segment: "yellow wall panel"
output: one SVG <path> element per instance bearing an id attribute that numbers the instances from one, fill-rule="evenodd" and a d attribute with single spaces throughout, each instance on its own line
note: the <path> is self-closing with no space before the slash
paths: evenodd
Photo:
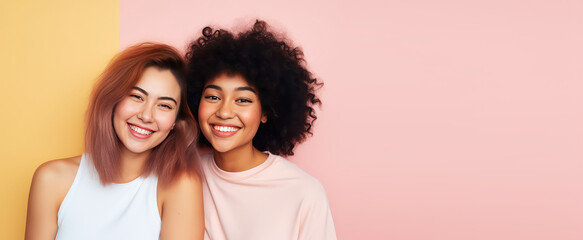
<path id="1" fill-rule="evenodd" d="M 119 1 L 81 1 L 67 0 L 37 1 L 0 1 L 0 188 L 0 239 L 23 239 L 28 191 L 33 173 L 37 166 L 48 160 L 81 154 L 83 150 L 83 142 L 84 114 L 92 84 L 110 59 L 119 49 Z"/>

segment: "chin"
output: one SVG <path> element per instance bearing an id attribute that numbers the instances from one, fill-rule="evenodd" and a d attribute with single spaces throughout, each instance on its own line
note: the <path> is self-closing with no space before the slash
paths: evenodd
<path id="1" fill-rule="evenodd" d="M 148 147 L 150 146 L 144 146 L 137 145 L 132 146 L 132 145 L 127 146 L 126 144 L 125 148 L 130 152 L 137 154 L 143 153 L 148 151 L 149 150 L 153 149 Z"/>
<path id="2" fill-rule="evenodd" d="M 213 141 L 208 141 L 212 147 L 212 148 L 215 152 L 224 153 L 239 149 L 243 149 L 247 147 L 252 143 L 248 142 L 242 142 L 238 140 L 234 139 L 213 139 Z"/>
<path id="3" fill-rule="evenodd" d="M 229 144 L 211 143 L 211 145 L 214 151 L 222 153 L 225 153 L 231 151 L 237 147 L 235 147 Z"/>
<path id="4" fill-rule="evenodd" d="M 213 150 L 217 152 L 222 153 L 228 152 L 232 150 L 232 148 L 227 147 L 223 147 L 219 146 L 217 147 L 213 146 Z"/>
<path id="5" fill-rule="evenodd" d="M 145 152 L 149 150 L 150 149 L 134 149 L 128 148 L 129 151 L 136 154 L 140 154 Z"/>

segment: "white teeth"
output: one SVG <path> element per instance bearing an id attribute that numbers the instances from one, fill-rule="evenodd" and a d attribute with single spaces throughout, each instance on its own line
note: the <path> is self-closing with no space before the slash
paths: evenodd
<path id="1" fill-rule="evenodd" d="M 153 131 L 149 131 L 138 127 L 133 125 L 129 125 L 131 129 L 141 134 L 145 135 L 149 135 L 153 133 Z"/>
<path id="2" fill-rule="evenodd" d="M 223 132 L 235 132 L 239 130 L 238 128 L 226 126 L 218 126 L 216 125 L 212 127 L 215 128 L 213 129 Z"/>

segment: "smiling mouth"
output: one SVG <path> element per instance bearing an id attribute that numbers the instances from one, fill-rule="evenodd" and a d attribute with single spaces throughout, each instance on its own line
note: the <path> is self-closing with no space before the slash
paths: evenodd
<path id="1" fill-rule="evenodd" d="M 151 135 L 154 131 L 149 130 L 142 128 L 139 127 L 128 123 L 128 124 L 131 129 L 132 130 L 136 132 L 137 133 L 144 135 Z"/>
<path id="2" fill-rule="evenodd" d="M 212 125 L 212 128 L 217 131 L 225 133 L 230 133 L 238 131 L 241 128 L 236 127 L 226 126 Z"/>
<path id="3" fill-rule="evenodd" d="M 225 138 L 230 137 L 234 135 L 241 129 L 240 127 L 232 126 L 223 126 L 219 125 L 211 124 L 211 130 L 214 136 L 221 138 Z"/>

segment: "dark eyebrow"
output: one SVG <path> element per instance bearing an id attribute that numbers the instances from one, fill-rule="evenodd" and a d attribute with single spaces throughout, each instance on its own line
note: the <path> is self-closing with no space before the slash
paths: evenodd
<path id="1" fill-rule="evenodd" d="M 203 91 L 208 88 L 210 88 L 218 90 L 222 90 L 222 88 L 216 85 L 213 85 L 212 84 L 205 86 L 203 89 Z"/>
<path id="2" fill-rule="evenodd" d="M 258 93 L 252 88 L 250 87 L 239 87 L 235 89 L 237 90 L 235 91 L 246 91 L 244 90 L 250 91 L 256 94 Z"/>
<path id="3" fill-rule="evenodd" d="M 258 93 L 252 88 L 250 87 L 239 87 L 234 90 L 239 91 L 250 91 L 256 94 Z M 210 88 L 222 91 L 222 88 L 216 85 L 213 85 L 212 84 L 205 86 L 203 89 L 203 91 L 208 88 Z"/>
<path id="4" fill-rule="evenodd" d="M 176 100 L 174 98 L 170 97 L 160 97 L 157 99 L 162 100 L 168 100 L 172 101 L 176 104 L 178 104 Z"/>
<path id="5" fill-rule="evenodd" d="M 143 89 L 140 88 L 136 86 L 135 86 L 131 89 L 133 89 L 137 90 L 141 92 L 147 96 L 148 96 L 148 92 Z"/>
<path id="6" fill-rule="evenodd" d="M 157 99 L 162 100 L 168 100 L 172 101 L 176 104 L 178 104 L 176 100 L 174 98 L 170 97 L 160 97 Z M 136 86 L 134 86 L 133 89 L 134 89 L 141 92 L 147 96 L 149 95 L 148 92 L 143 89 Z"/>

